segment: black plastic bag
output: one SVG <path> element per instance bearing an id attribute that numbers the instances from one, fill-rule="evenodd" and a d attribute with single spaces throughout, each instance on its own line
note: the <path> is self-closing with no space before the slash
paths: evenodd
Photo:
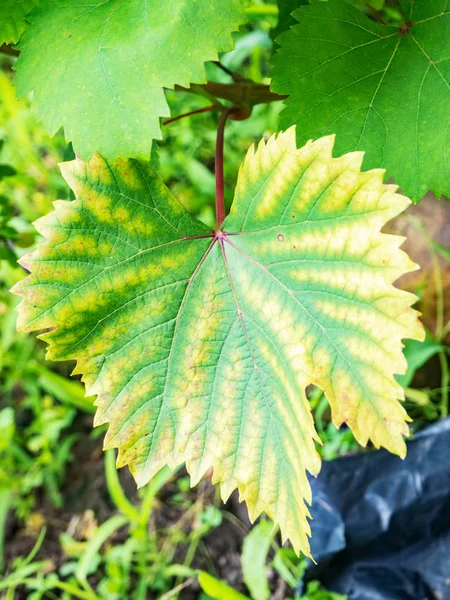
<path id="1" fill-rule="evenodd" d="M 416 434 L 413 440 L 408 443 L 408 456 L 403 460 L 383 450 L 338 459 L 324 464 L 318 477 L 311 479 L 314 500 L 312 508 L 312 553 L 319 565 L 309 568 L 306 579 L 318 579 L 331 590 L 345 594 L 352 600 L 450 600 L 450 419 L 446 419 Z"/>

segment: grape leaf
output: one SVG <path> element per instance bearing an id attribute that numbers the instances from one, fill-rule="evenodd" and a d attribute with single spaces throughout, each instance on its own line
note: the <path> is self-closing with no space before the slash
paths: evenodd
<path id="1" fill-rule="evenodd" d="M 418 202 L 429 189 L 437 195 L 450 194 L 450 170 L 449 163 L 450 141 L 450 16 L 446 0 L 427 2 L 401 1 L 407 20 L 399 29 L 385 26 L 371 20 L 343 0 L 328 0 L 298 9 L 293 15 L 301 22 L 276 39 L 281 46 L 274 58 L 272 91 L 291 95 L 281 116 L 280 129 L 296 123 L 299 143 L 333 132 L 337 134 L 336 153 L 363 149 L 366 153 L 364 167 L 383 166 L 406 193 Z"/>
<path id="2" fill-rule="evenodd" d="M 333 136 L 296 148 L 294 127 L 250 150 L 240 172 L 233 205 L 221 232 L 215 233 L 187 213 L 147 163 L 134 160 L 109 162 L 97 155 L 88 163 L 77 160 L 62 165 L 63 174 L 75 193 L 76 201 L 56 202 L 56 210 L 35 224 L 47 241 L 22 260 L 32 274 L 13 289 L 24 297 L 19 309 L 19 327 L 24 330 L 52 329 L 40 336 L 49 343 L 48 357 L 53 360 L 78 359 L 76 373 L 82 373 L 88 395 L 98 394 L 96 424 L 110 423 L 104 447 L 119 447 L 119 465 L 129 464 L 139 485 L 144 485 L 166 464 L 172 468 L 185 461 L 194 485 L 211 466 L 225 500 L 236 487 L 254 519 L 264 510 L 299 550 L 309 553 L 307 507 L 312 498 L 305 471 L 317 473 L 321 465 L 314 441 L 318 441 L 305 392 L 307 384 L 321 386 L 331 404 L 335 425 L 347 422 L 362 445 L 371 442 L 404 456 L 408 417 L 398 400 L 404 392 L 392 375 L 406 370 L 400 338 L 423 339 L 423 332 L 412 307 L 416 296 L 393 287 L 392 281 L 416 267 L 399 247 L 404 238 L 380 233 L 381 225 L 408 206 L 409 200 L 395 193 L 396 186 L 382 184 L 383 170 L 360 173 L 362 152 L 332 159 Z"/>
<path id="3" fill-rule="evenodd" d="M 233 47 L 231 34 L 245 19 L 243 0 L 191 0 L 184 2 L 173 0 L 69 0 L 46 0 L 45 4 L 28 15 L 31 23 L 22 37 L 15 81 L 19 95 L 24 95 L 33 89 L 38 115 L 52 135 L 64 125 L 66 139 L 73 142 L 74 149 L 82 158 L 89 158 L 96 150 L 109 158 L 133 156 L 148 159 L 152 140 L 161 138 L 159 117 L 170 116 L 163 87 L 171 88 L 176 84 L 188 87 L 192 82 L 201 83 L 205 81 L 204 61 L 217 59 L 219 51 L 229 50 Z"/>
<path id="4" fill-rule="evenodd" d="M 297 24 L 298 22 L 292 14 L 299 6 L 303 5 L 308 4 L 308 0 L 278 0 L 278 21 L 277 26 L 273 29 L 272 34 L 272 38 L 276 39 L 278 35 L 288 30 L 292 26 Z"/>
<path id="5" fill-rule="evenodd" d="M 26 23 L 24 18 L 32 9 L 38 5 L 39 0 L 3 0 L 0 4 L 0 46 L 4 43 L 11 44 L 17 43 L 25 29 Z"/>

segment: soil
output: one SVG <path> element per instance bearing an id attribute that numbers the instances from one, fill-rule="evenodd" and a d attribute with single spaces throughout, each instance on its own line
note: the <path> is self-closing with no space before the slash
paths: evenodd
<path id="1" fill-rule="evenodd" d="M 92 417 L 80 416 L 75 426 L 79 433 L 79 438 L 73 449 L 73 460 L 67 471 L 62 491 L 62 508 L 57 508 L 45 497 L 39 498 L 32 517 L 26 527 L 11 514 L 7 522 L 5 545 L 5 563 L 10 566 L 16 557 L 26 557 L 32 549 L 43 524 L 47 527 L 45 538 L 35 560 L 50 560 L 55 571 L 67 560 L 59 540 L 61 533 L 67 532 L 75 538 L 82 539 L 83 531 L 93 522 L 101 523 L 118 512 L 109 497 L 105 480 L 102 444 L 102 435 L 97 440 L 92 437 Z M 204 538 L 191 566 L 208 571 L 240 591 L 246 593 L 242 578 L 240 559 L 243 540 L 250 525 L 245 507 L 234 494 L 226 504 L 218 504 L 216 490 L 207 478 L 189 493 L 190 506 L 200 500 L 204 505 L 217 504 L 231 518 L 224 518 L 222 523 Z M 169 482 L 158 495 L 149 526 L 158 531 L 174 526 L 186 511 L 186 504 L 174 502 L 172 497 L 179 491 L 174 482 Z M 121 484 L 129 500 L 134 503 L 138 502 L 136 485 L 128 469 L 124 467 L 119 473 Z M 196 600 L 199 590 L 197 582 L 193 582 L 190 586 L 182 590 L 179 596 L 180 600 Z M 274 592 L 273 598 L 286 597 L 283 583 L 273 573 L 270 582 Z M 182 563 L 187 550 L 187 545 L 180 544 L 174 562 Z M 125 528 L 116 533 L 114 543 L 124 542 L 129 534 Z M 15 600 L 27 600 L 28 592 L 19 588 L 16 593 Z M 189 530 L 193 523 L 187 522 L 182 528 Z M 180 471 L 176 478 L 187 476 L 186 472 Z M 95 578 L 89 582 L 95 587 Z M 150 594 L 149 599 L 158 597 Z M 277 595 L 282 589 L 282 596 Z"/>

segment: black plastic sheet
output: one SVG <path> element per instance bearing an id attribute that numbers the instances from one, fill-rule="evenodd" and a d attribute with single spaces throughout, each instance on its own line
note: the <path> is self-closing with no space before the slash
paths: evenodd
<path id="1" fill-rule="evenodd" d="M 310 479 L 313 491 L 311 551 L 318 564 L 308 569 L 307 579 L 318 579 L 331 590 L 345 594 L 352 600 L 450 600 L 450 419 L 446 419 L 416 434 L 408 444 L 408 455 L 404 461 L 382 450 L 341 458 L 324 464 L 318 477 Z"/>

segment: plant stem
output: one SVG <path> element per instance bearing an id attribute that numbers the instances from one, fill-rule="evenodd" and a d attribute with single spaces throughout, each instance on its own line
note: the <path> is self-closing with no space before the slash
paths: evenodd
<path id="1" fill-rule="evenodd" d="M 143 489 L 144 492 L 144 496 L 141 503 L 139 521 L 142 526 L 146 528 L 152 512 L 154 500 L 157 494 L 165 484 L 169 482 L 172 479 L 179 468 L 178 468 L 173 471 L 167 467 L 162 468 Z"/>
<path id="2" fill-rule="evenodd" d="M 181 583 L 171 590 L 167 592 L 162 596 L 161 595 L 160 600 L 168 600 L 176 595 L 185 588 L 192 584 L 195 580 L 192 577 Z"/>
<path id="3" fill-rule="evenodd" d="M 204 107 L 185 113 L 178 115 L 167 120 L 162 123 L 162 125 L 167 125 L 178 120 L 197 114 L 219 110 L 220 106 L 216 105 L 209 105 L 211 106 Z"/>
<path id="4" fill-rule="evenodd" d="M 115 450 L 107 450 L 105 454 L 105 469 L 106 481 L 109 495 L 116 506 L 127 518 L 132 523 L 137 525 L 140 521 L 140 515 L 138 509 L 132 504 L 128 500 L 121 486 L 116 466 L 116 455 Z"/>
<path id="5" fill-rule="evenodd" d="M 52 587 L 59 589 L 81 600 L 101 600 L 95 593 L 85 592 L 81 590 L 74 585 L 61 581 L 57 580 L 52 582 Z M 42 578 L 27 578 L 20 581 L 19 584 L 26 586 L 26 585 L 31 586 L 42 585 Z M 47 592 L 50 590 L 46 590 Z"/>
<path id="6" fill-rule="evenodd" d="M 248 6 L 245 10 L 246 14 L 250 16 L 264 17 L 265 16 L 276 16 L 279 14 L 279 10 L 277 4 L 256 4 Z"/>
<path id="7" fill-rule="evenodd" d="M 442 389 L 441 394 L 442 394 L 441 403 L 441 418 L 446 418 L 448 415 L 448 409 L 449 395 L 448 391 L 449 377 L 449 372 L 448 367 L 447 358 L 444 351 L 440 351 L 438 354 L 440 362 L 441 372 L 441 385 Z"/>
<path id="8" fill-rule="evenodd" d="M 5 535 L 6 519 L 10 508 L 12 504 L 12 490 L 6 489 L 0 493 L 0 573 L 4 572 L 3 571 L 4 565 L 4 547 Z"/>
<path id="9" fill-rule="evenodd" d="M 235 81 L 236 75 L 234 72 L 224 65 L 219 61 L 213 61 L 215 65 L 228 75 Z M 239 75 L 237 78 L 239 79 Z"/>
<path id="10" fill-rule="evenodd" d="M 215 202 L 216 206 L 216 228 L 217 232 L 220 231 L 221 226 L 225 218 L 224 191 L 224 132 L 227 119 L 230 113 L 230 109 L 226 109 L 221 114 L 219 120 L 216 143 L 215 166 L 216 194 Z"/>
<path id="11" fill-rule="evenodd" d="M 84 552 L 79 561 L 75 572 L 75 576 L 79 583 L 90 593 L 95 594 L 88 582 L 88 574 L 95 558 L 101 547 L 114 532 L 120 528 L 128 524 L 127 518 L 118 514 L 111 517 L 101 525 L 98 528 L 93 538 L 90 539 Z"/>
<path id="12" fill-rule="evenodd" d="M 443 328 L 441 336 L 443 342 L 450 331 L 450 319 Z"/>

